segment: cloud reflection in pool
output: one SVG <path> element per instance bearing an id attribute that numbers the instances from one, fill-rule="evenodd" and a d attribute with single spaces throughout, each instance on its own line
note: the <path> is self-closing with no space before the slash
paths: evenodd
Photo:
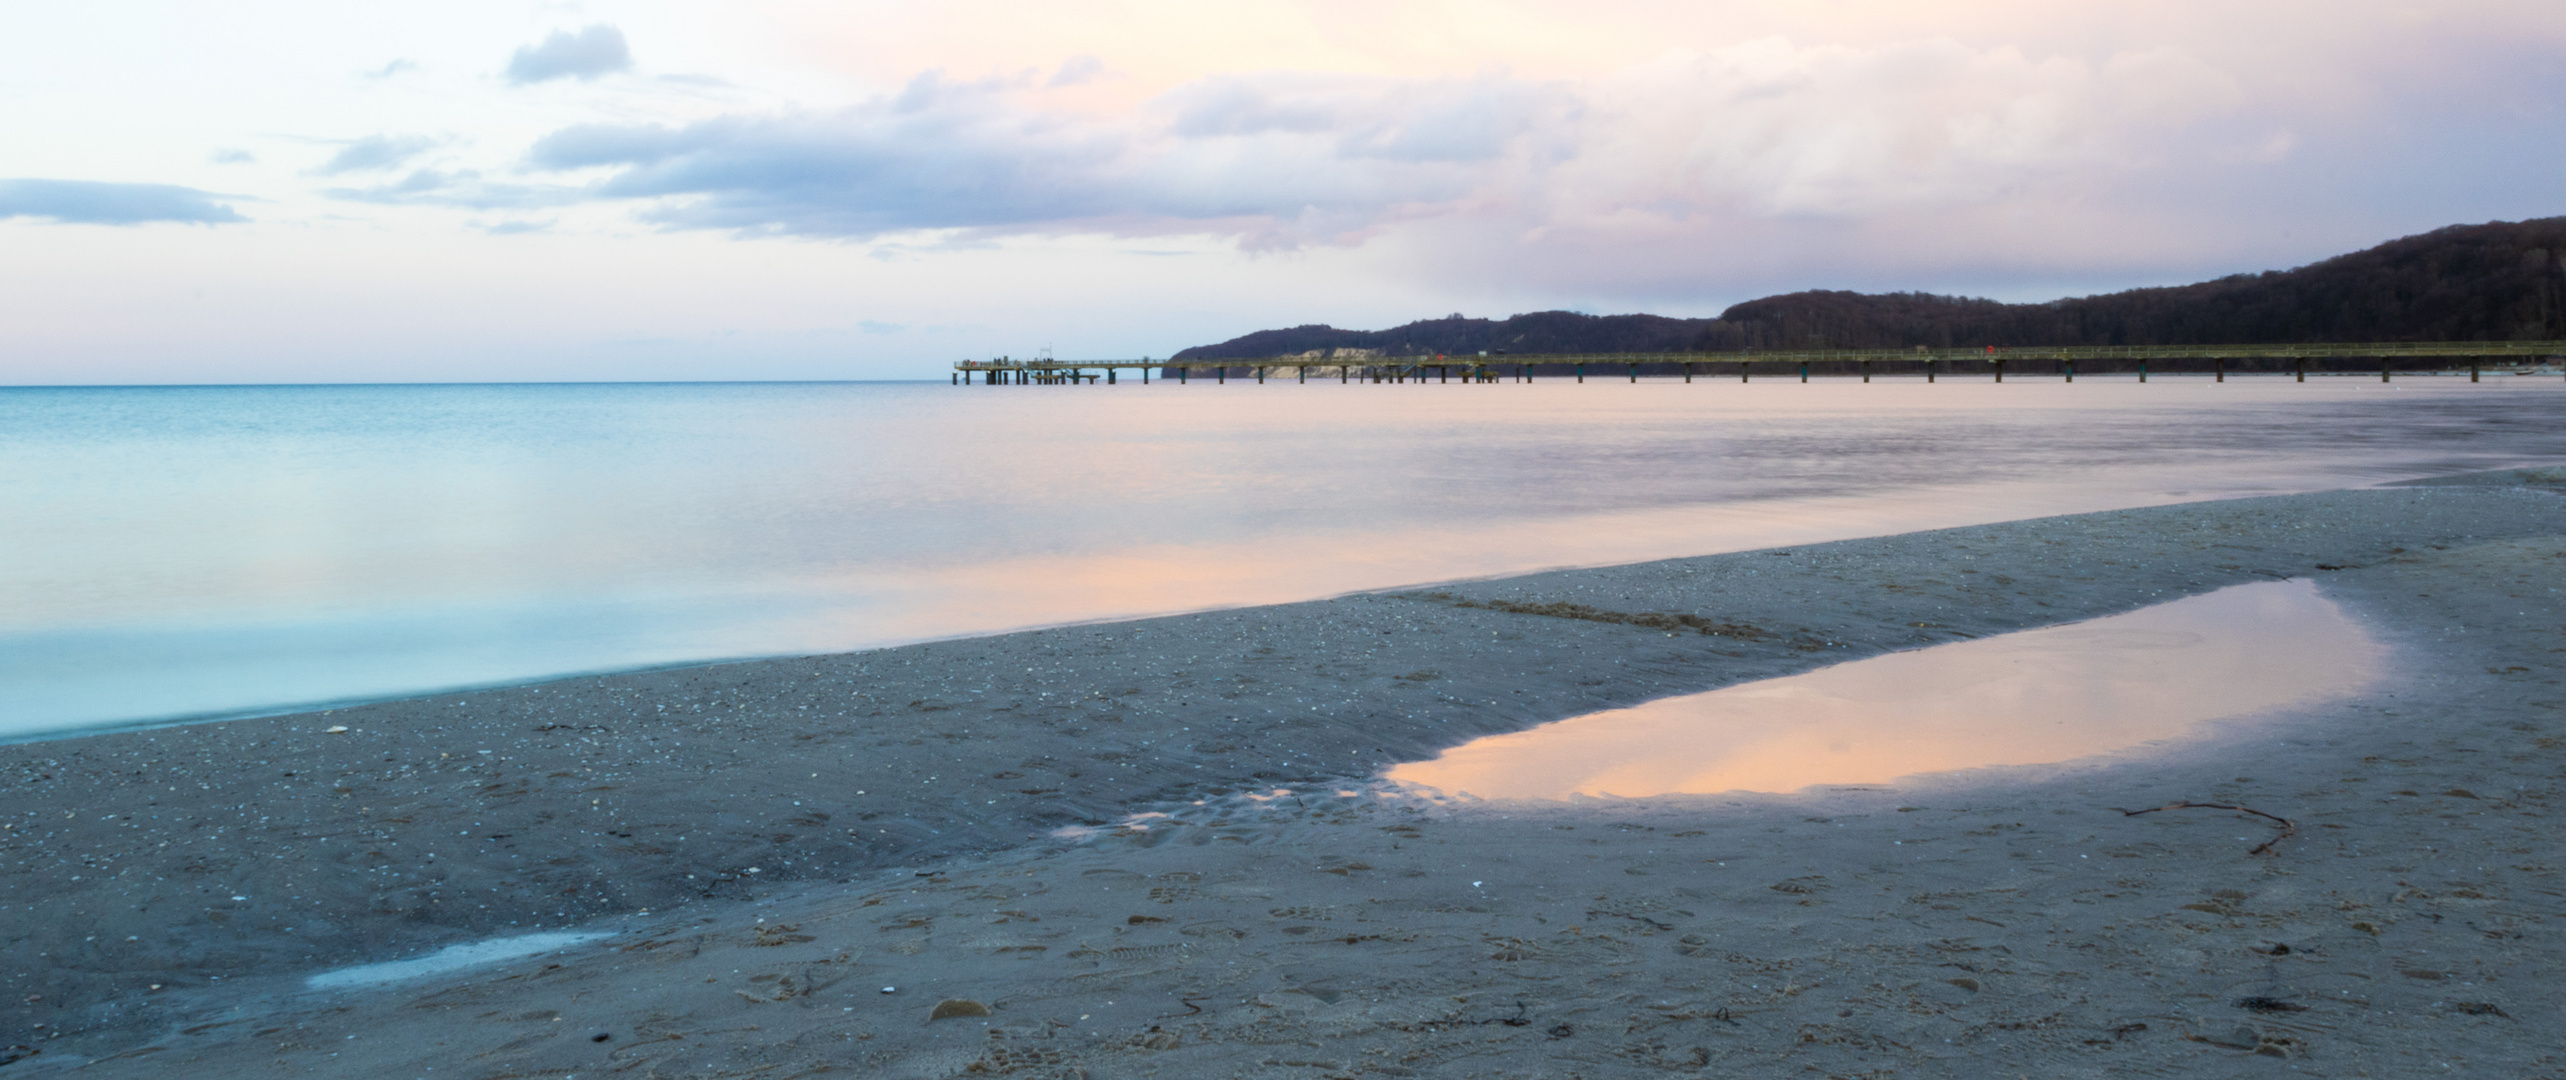
<path id="1" fill-rule="evenodd" d="M 2385 650 L 2305 579 L 2242 585 L 2101 619 L 1873 657 L 1791 676 L 1575 717 L 1518 733 L 1483 738 L 1386 773 L 1391 781 L 1490 800 L 1557 800 L 1579 795 L 1629 797 L 1745 791 L 1788 792 L 1819 784 L 1877 784 L 1930 772 L 2062 762 L 2183 735 L 2202 722 L 2350 695 L 2368 684 Z"/>

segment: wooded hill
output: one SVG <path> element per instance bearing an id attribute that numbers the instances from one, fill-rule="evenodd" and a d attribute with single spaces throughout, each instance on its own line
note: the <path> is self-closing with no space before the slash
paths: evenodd
<path id="1" fill-rule="evenodd" d="M 1803 349 L 2081 345 L 2155 345 L 2566 339 L 2566 217 L 2448 227 L 2286 271 L 2236 275 L 2202 283 L 2025 304 L 1917 293 L 1875 294 L 1809 290 L 1732 305 L 1716 319 L 1678 319 L 1647 315 L 1593 316 L 1554 310 L 1494 320 L 1450 316 L 1379 331 L 1353 331 L 1318 325 L 1264 331 L 1176 353 L 1174 361 L 1238 359 L 1358 350 L 1376 356 L 1669 352 Z"/>

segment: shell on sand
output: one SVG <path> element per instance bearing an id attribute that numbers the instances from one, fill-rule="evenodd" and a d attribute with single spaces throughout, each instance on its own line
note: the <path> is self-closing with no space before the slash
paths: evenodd
<path id="1" fill-rule="evenodd" d="M 984 1003 L 970 999 L 947 999 L 938 1003 L 932 1010 L 928 1018 L 930 1022 L 949 1018 L 972 1017 L 988 1017 L 992 1015 L 991 1009 Z"/>

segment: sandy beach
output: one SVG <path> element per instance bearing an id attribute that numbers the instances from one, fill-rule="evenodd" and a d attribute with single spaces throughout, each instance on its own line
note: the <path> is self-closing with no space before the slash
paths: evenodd
<path id="1" fill-rule="evenodd" d="M 587 678 L 306 714 L 0 746 L 2 1075 L 162 1076 L 1191 1077 L 1786 1075 L 2566 1075 L 2558 1040 L 2566 862 L 2549 808 L 2566 776 L 2566 473 L 2530 469 L 2403 486 L 2108 512 L 822 656 Z M 1796 793 L 1481 805 L 1404 797 L 1370 778 L 1479 736 L 1917 647 L 2099 617 L 2240 583 L 2307 577 L 2391 647 L 2388 676 L 2362 694 L 2065 766 L 1982 770 Z M 575 930 L 607 935 L 550 953 L 378 986 L 309 988 L 312 974 L 508 935 Z"/>

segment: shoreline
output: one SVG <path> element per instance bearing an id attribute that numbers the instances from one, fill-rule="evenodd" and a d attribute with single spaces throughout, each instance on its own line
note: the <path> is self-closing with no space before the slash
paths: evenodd
<path id="1" fill-rule="evenodd" d="M 357 496 L 384 470 L 476 467 L 454 439 L 487 436 L 526 456 L 543 396 L 497 395 L 464 408 L 250 399 L 205 411 L 175 400 L 155 407 L 191 451 L 189 476 L 241 496 L 201 506 L 205 542 L 172 548 L 151 538 L 152 507 L 117 495 L 172 481 L 146 472 L 94 477 L 121 527 L 82 511 L 84 486 L 42 482 L 31 493 L 62 522 L 15 567 L 23 603 L 0 679 L 21 691 L 0 702 L 12 740 L 34 729 L 140 730 L 170 720 L 271 715 L 679 663 L 838 652 L 1092 620 L 1308 599 L 1447 579 L 1590 566 L 2205 498 L 2353 487 L 2451 469 L 2562 459 L 2551 394 L 2307 388 L 1948 386 L 1940 393 L 1866 393 L 1849 386 L 1738 395 L 1599 385 L 1451 395 L 1251 396 L 1099 397 L 1066 412 L 1030 402 L 856 393 L 680 396 L 652 406 L 606 394 L 564 399 L 562 459 L 527 456 L 525 482 L 557 494 L 523 503 L 465 495 L 435 536 L 485 515 L 515 523 L 485 537 L 433 538 L 394 507 Z M 616 417 L 664 408 L 690 416 L 869 417 L 998 437 L 1025 450 L 1071 448 L 1157 416 L 1232 483 L 1263 487 L 1291 505 L 1283 518 L 1235 518 L 1216 496 L 1150 494 L 1153 481 L 1092 485 L 1064 504 L 1040 484 L 949 486 L 913 469 L 832 497 L 819 452 L 791 451 L 763 476 L 759 449 L 712 440 L 685 491 L 661 490 L 620 465 L 596 476 L 611 489 L 579 495 L 573 476 L 606 464 Z M 352 497 L 317 505 L 269 502 L 250 463 L 287 446 L 211 420 L 276 407 L 341 417 L 325 477 Z M 1267 433 L 1278 452 L 1321 452 L 1347 438 L 1434 466 L 1397 480 L 1282 481 L 1262 459 L 1219 456 L 1240 424 Z M 938 500 L 967 492 L 947 544 L 866 521 L 865 498 Z M 436 462 L 422 463 L 374 437 L 371 416 L 432 421 Z M 1155 541 L 1109 524 L 1144 504 L 1177 515 Z M 302 521 L 332 538 L 317 548 L 256 541 L 280 521 Z M 761 539 L 744 524 L 798 499 L 814 509 Z M 244 569 L 304 555 L 325 561 L 269 586 Z M 1616 468 L 1623 454 L 1722 462 L 1719 468 Z M 1010 572 L 1033 535 L 1067 559 Z M 1577 423 L 1606 423 L 1612 437 L 1551 445 Z M 64 467 L 39 473 L 81 476 L 69 444 L 45 443 Z M 802 493 L 777 504 L 744 494 L 777 485 Z M 683 528 L 641 513 L 674 499 Z M 101 416 L 83 406 L 62 417 L 86 425 Z M 786 426 L 800 440 L 826 428 Z"/>
<path id="2" fill-rule="evenodd" d="M 1408 592 L 966 638 L 852 654 L 665 669 L 280 716 L 7 745 L 6 850 L 12 1025 L 55 1034 L 23 1066 L 114 1053 L 159 1028 L 328 967 L 407 955 L 460 941 L 675 910 L 728 922 L 766 902 L 827 906 L 927 866 L 930 885 L 1012 866 L 1073 892 L 1053 864 L 1112 867 L 1175 858 L 1187 845 L 1123 835 L 1072 848 L 1038 838 L 1063 825 L 1108 826 L 1132 810 L 1222 801 L 1246 789 L 1365 777 L 1477 736 L 1921 645 L 2095 617 L 2243 581 L 2310 575 L 2379 616 L 2398 614 L 2369 581 L 2430 549 L 2538 544 L 2566 534 L 2566 505 L 2511 472 L 2377 489 L 2182 504 L 1439 586 L 1472 608 Z M 1525 821 L 1594 810 L 1572 807 L 1515 814 L 1506 827 L 1426 813 L 1425 833 L 1488 834 L 1461 846 L 1487 855 L 1547 850 Z M 1220 851 L 1259 856 L 1305 842 L 1313 817 L 1400 813 L 1350 806 L 1292 813 Z M 1689 613 L 1731 629 L 1675 636 L 1643 624 L 1492 609 L 1487 602 L 1618 614 Z M 1657 822 L 1704 817 L 1703 805 L 1676 800 L 1602 811 Z M 2094 775 L 2192 770 L 2182 748 L 2160 759 L 2121 761 Z M 1400 838 L 1377 828 L 1330 847 L 1367 852 Z M 1825 793 L 1747 800 L 1767 805 L 1879 797 Z M 1363 881 L 1370 867 L 1320 875 L 1329 889 Z M 1300 862 L 1383 861 L 1312 850 Z M 2524 617 L 2556 611 L 2554 596 L 2532 598 Z M 209 1044 L 199 1070 L 235 1059 Z M 1047 962 L 983 952 L 972 963 Z M 2039 786 L 2013 775 L 1967 782 Z"/>
<path id="3" fill-rule="evenodd" d="M 817 653 L 786 652 L 692 659 L 596 668 L 316 700 L 111 721 L 0 736 L 0 747 L 157 731 L 172 728 L 323 713 L 437 697 L 521 689 L 581 679 L 610 678 L 769 661 L 845 655 L 1043 631 L 1097 626 L 1300 603 L 1337 601 L 1362 596 L 1424 591 L 1546 573 L 1597 570 L 1675 558 L 1698 558 L 1771 548 L 1867 539 L 1876 534 L 1828 539 L 1821 535 L 1779 545 L 1596 563 L 1568 563 L 1383 587 L 1362 586 L 1331 594 L 1269 603 L 1249 601 L 1216 607 L 1105 615 L 990 630 L 974 630 Z M 2483 478 L 2545 475 L 2556 466 L 2517 464 L 2490 469 L 2373 481 L 2363 486 L 2194 496 L 2188 492 L 2167 501 L 2097 509 L 2061 508 L 2027 517 L 1952 524 L 1913 521 L 1905 532 L 1921 532 L 2131 509 L 2163 508 L 2270 495 L 2453 484 L 2483 486 L 2494 482 Z M 1764 510 L 1763 502 L 1746 502 L 1737 506 Z"/>

